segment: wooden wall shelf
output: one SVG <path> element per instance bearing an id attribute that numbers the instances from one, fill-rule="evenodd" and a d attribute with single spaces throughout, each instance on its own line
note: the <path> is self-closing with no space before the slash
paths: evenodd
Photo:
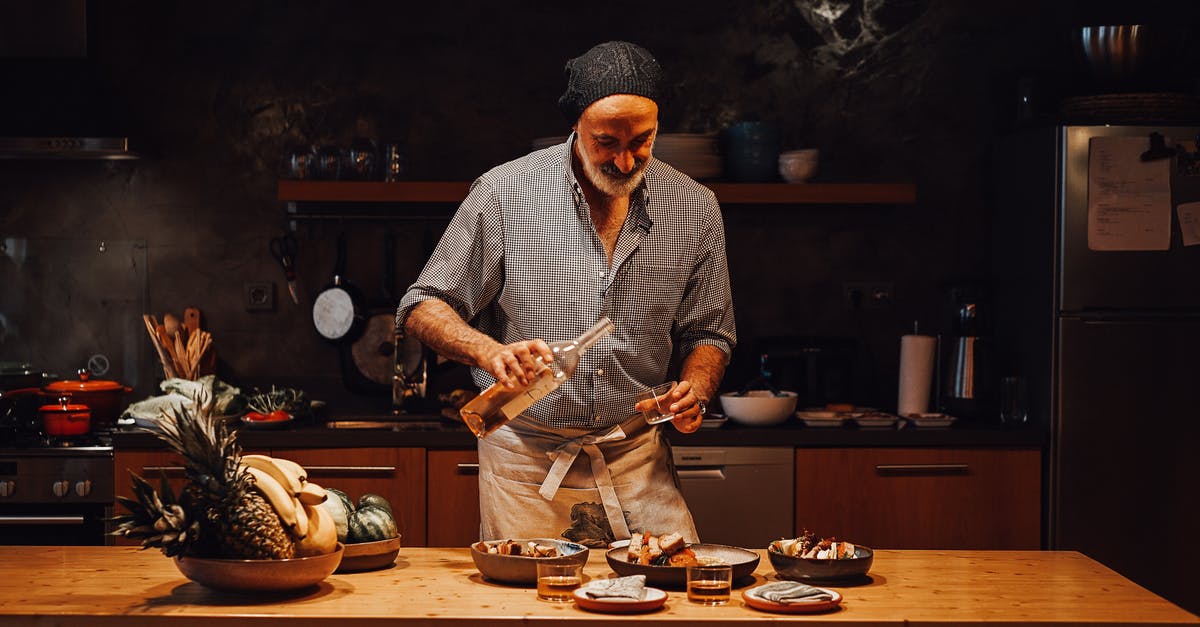
<path id="1" fill-rule="evenodd" d="M 824 183 L 802 184 L 770 183 L 714 183 L 704 183 L 713 190 L 721 204 L 914 204 L 916 200 L 916 185 L 904 183 Z M 470 183 L 462 181 L 350 182 L 346 181 L 303 181 L 285 180 L 278 183 L 278 199 L 285 202 L 308 203 L 347 203 L 351 202 L 402 203 L 459 203 L 466 196 Z"/>

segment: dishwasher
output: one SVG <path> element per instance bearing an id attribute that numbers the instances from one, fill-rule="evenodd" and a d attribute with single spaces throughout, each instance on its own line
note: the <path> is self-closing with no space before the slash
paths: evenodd
<path id="1" fill-rule="evenodd" d="M 695 447 L 672 446 L 672 456 L 680 481 L 682 493 L 693 515 L 700 541 L 749 548 L 765 548 L 771 540 L 794 536 L 794 472 L 794 449 L 790 447 Z"/>

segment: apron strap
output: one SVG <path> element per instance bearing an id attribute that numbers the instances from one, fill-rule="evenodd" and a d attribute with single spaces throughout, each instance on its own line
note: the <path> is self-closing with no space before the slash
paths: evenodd
<path id="1" fill-rule="evenodd" d="M 612 479 L 602 452 L 596 444 L 606 442 L 618 441 L 627 438 L 625 433 L 618 424 L 602 435 L 591 434 L 567 441 L 547 454 L 553 461 L 549 472 L 539 489 L 539 493 L 545 500 L 553 500 L 562 482 L 581 450 L 588 455 L 593 475 L 611 527 L 615 537 L 619 538 L 630 537 L 622 508 L 613 486 Z"/>

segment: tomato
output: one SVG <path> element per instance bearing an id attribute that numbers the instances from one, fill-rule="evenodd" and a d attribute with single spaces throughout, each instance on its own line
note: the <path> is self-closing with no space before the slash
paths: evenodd
<path id="1" fill-rule="evenodd" d="M 250 411 L 245 414 L 245 419 L 249 421 L 263 421 L 268 419 L 267 415 L 254 411 Z"/>
<path id="2" fill-rule="evenodd" d="M 281 421 L 290 420 L 291 416 L 285 411 L 281 409 L 276 410 L 272 411 L 267 415 L 265 419 L 271 421 Z"/>

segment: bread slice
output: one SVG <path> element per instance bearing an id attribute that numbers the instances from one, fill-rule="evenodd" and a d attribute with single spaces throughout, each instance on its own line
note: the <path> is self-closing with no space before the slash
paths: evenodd
<path id="1" fill-rule="evenodd" d="M 662 552 L 668 555 L 673 555 L 687 546 L 682 536 L 677 533 L 672 533 L 661 537 L 659 544 Z"/>
<path id="2" fill-rule="evenodd" d="M 648 541 L 649 555 L 651 562 L 661 556 L 663 552 L 658 538 L 654 536 L 649 536 Z"/>
<path id="3" fill-rule="evenodd" d="M 636 562 L 640 557 L 645 540 L 643 532 L 635 532 L 631 536 L 627 551 L 627 561 L 632 562 Z"/>

